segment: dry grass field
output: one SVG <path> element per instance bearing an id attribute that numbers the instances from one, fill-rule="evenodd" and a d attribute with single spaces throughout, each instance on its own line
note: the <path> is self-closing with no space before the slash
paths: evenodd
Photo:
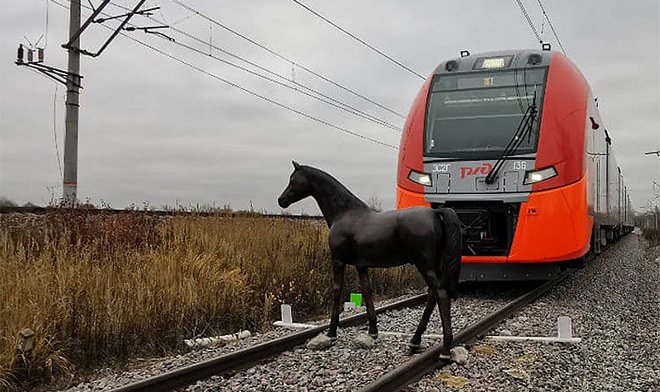
<path id="1" fill-rule="evenodd" d="M 157 217 L 135 212 L 112 214 L 79 210 L 55 211 L 42 215 L 4 214 L 0 218 L 0 390 L 29 382 L 47 382 L 86 369 L 140 355 L 156 355 L 183 349 L 182 339 L 234 332 L 238 329 L 265 330 L 277 316 L 279 302 L 292 303 L 297 315 L 313 316 L 327 313 L 330 297 L 330 261 L 326 242 L 327 230 L 323 222 L 267 218 L 256 216 L 189 216 Z M 374 288 L 378 294 L 397 294 L 422 285 L 414 268 L 400 268 L 373 273 Z M 17 335 L 23 327 L 35 331 L 35 346 L 29 355 L 16 354 Z M 353 268 L 348 268 L 347 290 L 358 290 L 357 278 Z"/>

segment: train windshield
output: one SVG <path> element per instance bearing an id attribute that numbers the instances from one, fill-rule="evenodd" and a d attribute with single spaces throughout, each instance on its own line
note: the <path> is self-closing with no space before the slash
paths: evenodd
<path id="1" fill-rule="evenodd" d="M 448 75 L 437 75 L 433 78 L 427 109 L 425 128 L 424 148 L 426 156 L 471 159 L 487 159 L 496 158 L 500 156 L 515 133 L 524 114 L 536 95 L 536 106 L 540 113 L 545 83 L 546 68 Z M 540 115 L 538 115 L 531 131 L 517 150 L 516 154 L 524 154 L 536 152 Z"/>

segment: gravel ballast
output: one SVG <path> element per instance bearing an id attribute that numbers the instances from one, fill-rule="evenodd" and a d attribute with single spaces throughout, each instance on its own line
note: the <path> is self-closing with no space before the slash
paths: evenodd
<path id="1" fill-rule="evenodd" d="M 218 345 L 206 348 L 193 350 L 181 354 L 149 359 L 134 359 L 121 368 L 105 368 L 97 370 L 92 376 L 80 377 L 81 381 L 76 383 L 76 385 L 62 391 L 65 392 L 94 391 L 104 391 L 129 384 L 170 371 L 233 352 L 286 336 L 297 331 L 283 328 L 276 328 L 265 333 L 256 333 L 248 338 L 223 346 Z M 386 299 L 378 302 L 377 306 L 383 306 L 419 294 L 411 293 L 398 297 Z M 322 324 L 328 320 L 315 320 L 310 324 Z"/>
<path id="2" fill-rule="evenodd" d="M 426 377 L 410 388 L 410 391 L 603 391 L 660 391 L 660 355 L 658 351 L 660 343 L 660 246 L 649 250 L 641 236 L 633 234 L 625 237 L 596 258 L 585 268 L 577 272 L 550 293 L 492 331 L 492 335 L 537 336 L 557 336 L 556 320 L 559 315 L 572 317 L 573 335 L 582 339 L 580 343 L 570 344 L 533 342 L 496 342 L 484 339 L 469 347 L 469 361 L 463 366 L 452 364 Z"/>
<path id="3" fill-rule="evenodd" d="M 165 357 L 139 360 L 137 359 L 128 364 L 124 370 L 109 368 L 100 369 L 93 377 L 63 391 L 69 392 L 92 391 L 103 391 L 116 388 L 186 366 L 258 344 L 285 336 L 291 332 L 281 329 L 276 329 L 262 334 L 255 334 L 250 337 L 225 346 L 216 346 L 195 350 L 182 354 Z"/>
<path id="4" fill-rule="evenodd" d="M 381 335 L 370 349 L 363 349 L 358 337 L 366 332 L 366 326 L 361 327 L 340 328 L 337 342 L 332 346 L 323 350 L 311 350 L 304 346 L 300 346 L 293 350 L 283 353 L 271 361 L 238 373 L 229 378 L 218 377 L 198 382 L 187 389 L 189 391 L 347 391 L 358 389 L 411 358 L 408 346 L 409 337 Z M 515 289 L 493 296 L 486 297 L 482 292 L 471 293 L 452 302 L 453 328 L 455 332 L 507 303 L 525 290 Z M 417 307 L 391 311 L 378 316 L 379 331 L 413 333 L 422 314 L 423 307 Z M 442 330 L 439 314 L 436 310 L 430 320 L 427 334 L 442 335 Z M 426 340 L 426 344 L 435 344 L 436 340 Z"/>
<path id="5" fill-rule="evenodd" d="M 312 350 L 302 346 L 279 355 L 271 361 L 237 373 L 229 378 L 217 377 L 200 381 L 189 387 L 189 391 L 350 391 L 364 385 L 411 358 L 408 348 L 409 337 L 380 336 L 369 350 L 360 348 L 357 340 L 359 335 L 366 333 L 366 325 L 356 327 L 340 328 L 338 341 L 332 347 L 322 350 Z M 126 371 L 107 369 L 100 371 L 95 378 L 68 389 L 68 392 L 109 390 L 203 360 L 284 336 L 297 331 L 281 328 L 277 328 L 265 334 L 258 334 L 231 345 L 194 351 L 186 354 L 150 360 L 140 364 L 134 364 Z M 480 287 L 470 289 L 460 298 L 452 303 L 452 324 L 455 332 L 500 307 L 526 291 L 526 287 L 504 290 L 494 295 Z M 422 306 L 389 311 L 378 316 L 379 331 L 413 333 L 422 314 Z M 429 322 L 427 334 L 442 335 L 440 313 L 436 309 Z M 438 340 L 424 338 L 422 346 L 436 344 Z M 397 299 L 389 299 L 377 305 L 381 306 Z M 317 320 L 314 324 L 322 323 L 328 320 Z"/>
<path id="6" fill-rule="evenodd" d="M 572 345 L 554 343 L 478 341 L 468 347 L 467 363 L 463 365 L 452 364 L 426 377 L 410 387 L 409 391 L 575 391 L 659 391 L 660 363 L 657 352 L 659 343 L 660 307 L 658 284 L 660 276 L 660 246 L 647 251 L 645 242 L 638 235 L 629 235 L 597 257 L 588 267 L 577 272 L 548 294 L 492 331 L 493 335 L 536 336 L 556 336 L 556 320 L 558 316 L 571 316 L 573 324 L 573 334 L 583 340 Z M 370 349 L 359 348 L 355 338 L 366 332 L 366 326 L 340 329 L 337 344 L 323 350 L 311 350 L 303 346 L 284 353 L 270 361 L 239 372 L 228 378 L 216 377 L 188 386 L 187 391 L 348 391 L 358 389 L 411 358 L 408 349 L 408 337 L 380 336 Z M 173 369 L 285 335 L 294 331 L 278 328 L 266 334 L 257 335 L 233 345 L 218 348 L 195 351 L 185 355 L 160 359 L 124 372 L 106 370 L 104 375 L 92 381 L 80 384 L 68 391 L 107 390 Z M 462 293 L 462 297 L 452 303 L 452 319 L 454 332 L 494 311 L 529 289 L 529 285 L 481 286 Z M 378 316 L 379 331 L 413 333 L 421 316 L 422 307 L 391 311 Z M 429 323 L 428 334 L 442 334 L 440 318 L 436 309 Z M 435 344 L 435 340 L 424 340 L 428 344 Z"/>

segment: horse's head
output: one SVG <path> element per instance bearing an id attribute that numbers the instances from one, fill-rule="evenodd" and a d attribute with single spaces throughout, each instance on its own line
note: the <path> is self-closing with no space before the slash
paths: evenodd
<path id="1" fill-rule="evenodd" d="M 278 202 L 279 206 L 283 208 L 287 208 L 292 204 L 305 198 L 311 195 L 311 185 L 309 180 L 305 174 L 305 169 L 295 161 L 292 161 L 294 168 L 294 170 L 290 177 L 288 185 L 279 197 Z"/>

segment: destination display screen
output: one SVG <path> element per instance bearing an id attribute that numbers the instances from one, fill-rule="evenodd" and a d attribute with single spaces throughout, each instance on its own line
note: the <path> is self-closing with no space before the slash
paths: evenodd
<path id="1" fill-rule="evenodd" d="M 476 73 L 448 75 L 436 75 L 432 83 L 427 110 L 425 128 L 425 155 L 438 157 L 486 159 L 499 157 L 515 133 L 524 114 L 532 103 L 536 101 L 536 109 L 540 112 L 544 92 L 546 68 L 539 69 L 482 72 Z M 529 136 L 525 138 L 516 154 L 535 152 L 536 148 L 540 115 L 538 115 Z"/>

